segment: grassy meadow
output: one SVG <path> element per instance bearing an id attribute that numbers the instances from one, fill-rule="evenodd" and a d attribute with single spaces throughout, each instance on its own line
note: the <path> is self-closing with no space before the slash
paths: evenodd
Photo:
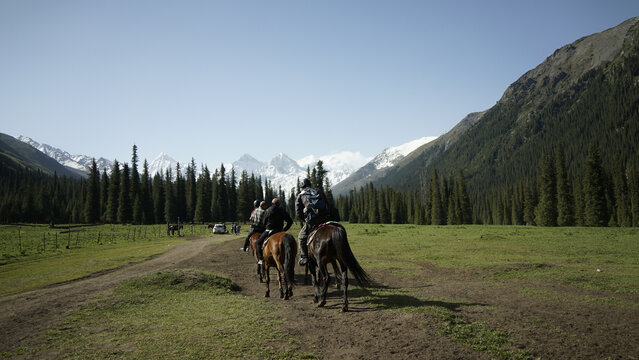
<path id="1" fill-rule="evenodd" d="M 587 289 L 596 295 L 568 299 L 580 303 L 595 303 L 613 308 L 638 307 L 627 295 L 639 294 L 639 228 L 548 228 L 513 226 L 433 226 L 345 224 L 351 247 L 363 268 L 375 272 L 388 272 L 401 277 L 410 277 L 429 266 L 471 273 L 476 281 L 498 286 L 509 286 L 512 281 L 525 280 L 531 286 L 520 288 L 519 295 L 547 301 L 566 301 L 543 284 L 558 285 Z M 46 344 L 38 348 L 18 348 L 2 355 L 9 357 L 26 355 L 36 357 L 58 351 L 63 358 L 272 358 L 316 358 L 315 354 L 299 353 L 298 340 L 283 334 L 280 325 L 286 319 L 274 319 L 272 313 L 278 303 L 237 294 L 232 282 L 217 275 L 189 269 L 155 273 L 123 283 L 112 294 L 82 308 L 46 334 Z M 159 253 L 180 242 L 183 238 L 163 236 L 124 238 L 126 227 L 121 227 L 114 243 L 89 244 L 75 248 L 3 257 L 0 266 L 0 295 L 83 276 L 88 273 L 134 261 Z M 372 306 L 379 306 L 384 309 L 424 313 L 432 319 L 442 335 L 459 341 L 476 350 L 488 352 L 492 358 L 524 359 L 537 357 L 530 349 L 518 350 L 516 339 L 503 329 L 461 317 L 451 306 L 473 306 L 462 299 L 431 298 L 427 291 L 405 288 L 380 288 L 363 291 L 353 286 L 350 293 Z M 0 227 L 0 234 L 15 233 L 15 227 Z M 296 236 L 299 226 L 289 231 Z M 68 270 L 82 267 L 80 273 Z M 96 227 L 86 231 L 94 232 L 102 227 Z"/>
<path id="2" fill-rule="evenodd" d="M 50 228 L 46 225 L 0 225 L 0 295 L 8 294 L 83 277 L 96 272 L 113 269 L 128 263 L 142 261 L 167 250 L 185 240 L 185 237 L 168 236 L 164 225 L 133 226 L 129 225 L 71 226 L 67 228 Z M 194 226 L 186 225 L 183 230 L 184 235 L 207 235 L 211 232 L 204 226 Z"/>

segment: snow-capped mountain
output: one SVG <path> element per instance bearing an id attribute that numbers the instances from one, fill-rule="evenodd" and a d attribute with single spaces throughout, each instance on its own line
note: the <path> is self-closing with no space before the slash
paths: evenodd
<path id="1" fill-rule="evenodd" d="M 438 138 L 435 135 L 430 137 L 423 137 L 398 146 L 386 148 L 382 153 L 373 158 L 371 162 L 378 170 L 392 166 L 396 164 L 407 155 L 419 147 Z"/>
<path id="2" fill-rule="evenodd" d="M 261 176 L 263 180 L 269 180 L 274 188 L 281 186 L 284 191 L 288 192 L 292 188 L 296 187 L 298 179 L 304 179 L 307 175 L 307 167 L 312 169 L 317 163 L 317 161 L 322 160 L 324 169 L 328 171 L 327 178 L 330 184 L 335 184 L 355 171 L 371 159 L 358 153 L 348 152 L 343 152 L 317 157 L 313 154 L 296 161 L 285 154 L 281 153 L 266 163 L 260 161 L 247 154 L 244 155 L 239 159 L 231 164 L 238 175 L 243 171 L 246 170 L 248 174 L 252 173 L 256 176 Z"/>
<path id="3" fill-rule="evenodd" d="M 387 148 L 381 153 L 376 156 L 370 161 L 353 172 L 337 183 L 333 187 L 333 191 L 336 195 L 345 193 L 354 188 L 357 188 L 384 175 L 386 171 L 398 163 L 409 154 L 422 146 L 438 138 L 439 137 L 424 137 L 396 146 Z"/>
<path id="4" fill-rule="evenodd" d="M 151 178 L 157 173 L 163 176 L 166 174 L 167 169 L 171 168 L 171 172 L 175 177 L 176 167 L 179 161 L 177 161 L 167 154 L 162 151 L 154 160 L 150 162 L 148 166 L 148 171 Z M 182 174 L 184 174 L 187 164 L 183 162 L 179 162 Z M 139 169 L 140 173 L 143 169 Z"/>
<path id="5" fill-rule="evenodd" d="M 17 139 L 37 149 L 43 153 L 54 159 L 64 166 L 77 173 L 86 176 L 90 170 L 93 157 L 82 155 L 72 155 L 67 152 L 49 145 L 40 143 L 26 136 L 18 136 Z M 110 172 L 112 164 L 110 160 L 101 157 L 96 159 L 96 163 L 99 171 L 101 172 L 105 169 Z"/>

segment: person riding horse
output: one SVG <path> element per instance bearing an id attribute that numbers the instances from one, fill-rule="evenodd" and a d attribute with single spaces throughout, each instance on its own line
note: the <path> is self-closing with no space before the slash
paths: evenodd
<path id="1" fill-rule="evenodd" d="M 259 200 L 254 200 L 254 209 L 251 214 L 249 219 L 251 223 L 251 229 L 246 237 L 244 245 L 241 250 L 245 252 L 248 251 L 251 236 L 255 233 L 263 233 L 265 229 L 264 222 L 264 216 L 267 205 L 265 201 L 260 202 Z"/>
<path id="2" fill-rule="evenodd" d="M 272 234 L 283 231 L 286 232 L 292 225 L 292 220 L 290 216 L 282 206 L 280 206 L 280 202 L 278 198 L 274 198 L 272 201 L 272 205 L 265 211 L 264 220 L 266 230 L 261 235 L 257 242 L 258 264 L 261 265 L 263 261 L 263 251 L 262 247 L 265 240 Z M 286 226 L 284 226 L 284 221 L 286 221 Z"/>
<path id="3" fill-rule="evenodd" d="M 306 265 L 308 258 L 308 250 L 307 241 L 310 234 L 320 225 L 329 220 L 330 212 L 328 209 L 329 204 L 325 195 L 322 189 L 312 189 L 310 180 L 306 178 L 303 181 L 301 191 L 297 197 L 295 206 L 297 217 L 303 221 L 303 223 L 298 237 L 301 251 L 299 265 Z M 316 204 L 322 204 L 323 209 L 314 209 L 310 199 L 314 195 L 316 199 L 314 200 Z"/>

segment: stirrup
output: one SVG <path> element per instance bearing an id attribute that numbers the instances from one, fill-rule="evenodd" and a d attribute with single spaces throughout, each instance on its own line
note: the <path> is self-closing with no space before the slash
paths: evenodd
<path id="1" fill-rule="evenodd" d="M 299 260 L 298 264 L 302 266 L 307 264 L 308 260 L 308 257 L 306 256 L 301 256 Z"/>
<path id="2" fill-rule="evenodd" d="M 263 264 L 263 261 L 262 260 L 258 260 L 258 263 L 256 264 L 261 265 Z"/>

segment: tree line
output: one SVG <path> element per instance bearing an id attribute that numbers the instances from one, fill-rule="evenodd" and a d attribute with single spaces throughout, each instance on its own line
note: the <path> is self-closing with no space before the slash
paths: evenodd
<path id="1" fill-rule="evenodd" d="M 229 222 L 243 221 L 249 218 L 255 200 L 271 202 L 274 197 L 279 197 L 291 215 L 295 218 L 295 199 L 300 187 L 299 178 L 297 187 L 289 190 L 288 201 L 284 190 L 279 186 L 276 190 L 270 181 L 244 171 L 238 176 L 233 168 L 229 173 L 223 164 L 212 172 L 204 165 L 198 175 L 194 159 L 183 170 L 179 162 L 174 171 L 170 168 L 163 173 L 150 174 L 147 160 L 143 162 L 141 174 L 138 168 L 137 146 L 133 145 L 131 164 L 114 161 L 110 173 L 105 169 L 100 173 L 94 159 L 86 179 L 67 178 L 26 169 L 11 169 L 0 163 L 0 223 L 26 222 L 35 223 L 75 223 L 154 224 L 183 222 L 188 223 Z M 319 160 L 315 167 L 307 169 L 307 176 L 315 187 L 323 187 L 332 202 L 332 196 L 323 163 Z"/>
<path id="2" fill-rule="evenodd" d="M 636 163 L 626 162 L 620 159 L 604 166 L 599 148 L 594 142 L 589 145 L 588 153 L 581 171 L 573 177 L 569 175 L 569 167 L 566 163 L 563 148 L 559 145 L 539 159 L 536 178 L 515 183 L 490 192 L 487 196 L 477 197 L 474 211 L 477 223 L 549 226 L 639 226 L 639 172 Z"/>
<path id="3" fill-rule="evenodd" d="M 572 177 L 560 144 L 539 159 L 536 178 L 528 179 L 485 192 L 474 191 L 467 186 L 467 178 L 460 169 L 456 174 L 440 175 L 435 168 L 431 174 L 422 173 L 420 190 L 414 191 L 399 191 L 387 186 L 376 187 L 370 183 L 334 200 L 322 161 L 306 173 L 313 187 L 324 189 L 330 203 L 334 203 L 342 220 L 354 223 L 381 223 L 431 225 L 481 224 L 557 226 L 639 226 L 639 171 L 636 165 L 628 166 L 621 160 L 604 168 L 598 146 L 592 142 L 581 174 Z M 134 144 L 131 164 L 114 161 L 110 172 L 99 172 L 94 160 L 87 179 L 76 179 L 45 174 L 39 171 L 9 169 L 0 163 L 0 223 L 26 222 L 37 223 L 91 223 L 150 224 L 182 222 L 193 223 L 245 221 L 249 217 L 254 200 L 270 202 L 272 198 L 279 197 L 289 213 L 295 219 L 295 201 L 300 189 L 300 182 L 286 194 L 279 186 L 276 190 L 269 181 L 243 171 L 238 177 L 233 168 L 229 173 L 223 164 L 212 172 L 206 166 L 198 173 L 193 159 L 182 172 L 180 165 L 151 177 L 146 159 L 139 173 L 137 148 Z"/>

